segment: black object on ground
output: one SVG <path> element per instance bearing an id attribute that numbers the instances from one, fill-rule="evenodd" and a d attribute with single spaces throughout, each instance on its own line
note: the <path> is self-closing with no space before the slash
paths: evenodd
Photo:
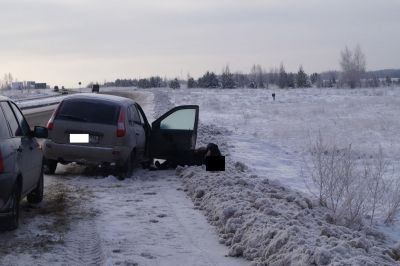
<path id="1" fill-rule="evenodd" d="M 195 165 L 199 165 L 206 164 L 207 168 L 207 158 L 215 157 L 215 159 L 209 159 L 209 168 L 214 170 L 208 170 L 211 171 L 225 171 L 225 157 L 221 155 L 221 153 L 217 145 L 213 143 L 209 143 L 206 147 L 201 147 L 197 149 L 187 152 L 181 154 L 177 154 L 172 158 L 170 158 L 161 163 L 158 161 L 155 162 L 154 166 L 150 167 L 150 170 L 160 170 L 172 168 L 176 168 L 178 165 L 182 166 L 189 165 L 187 166 Z"/>
<path id="2" fill-rule="evenodd" d="M 208 156 L 205 158 L 206 164 L 206 171 L 225 171 L 225 156 Z"/>

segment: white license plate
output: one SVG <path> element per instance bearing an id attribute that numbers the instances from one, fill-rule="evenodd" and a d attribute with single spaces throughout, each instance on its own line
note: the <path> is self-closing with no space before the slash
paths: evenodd
<path id="1" fill-rule="evenodd" d="M 70 134 L 69 137 L 69 142 L 72 143 L 89 143 L 89 134 Z"/>
<path id="2" fill-rule="evenodd" d="M 70 134 L 69 136 L 69 140 L 71 144 L 81 144 L 85 143 L 98 144 L 99 140 L 99 136 L 87 134 Z"/>
<path id="3" fill-rule="evenodd" d="M 98 144 L 99 142 L 99 136 L 93 135 L 89 135 L 89 143 L 94 144 Z"/>

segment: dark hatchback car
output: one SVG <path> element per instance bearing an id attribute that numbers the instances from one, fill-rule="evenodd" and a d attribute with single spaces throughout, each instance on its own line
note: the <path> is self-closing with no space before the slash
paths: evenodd
<path id="1" fill-rule="evenodd" d="M 68 97 L 62 101 L 54 112 L 48 123 L 49 137 L 44 143 L 44 153 L 47 165 L 46 169 L 49 174 L 54 174 L 58 163 L 66 164 L 73 162 L 86 165 L 93 165 L 116 166 L 119 176 L 126 177 L 131 176 L 135 163 L 147 164 L 154 158 L 164 159 L 177 158 L 194 149 L 196 144 L 199 107 L 195 105 L 178 106 L 169 111 L 156 120 L 150 125 L 144 112 L 139 104 L 128 98 L 101 94 L 77 94 Z"/>
<path id="2" fill-rule="evenodd" d="M 23 115 L 17 106 L 7 98 L 0 96 L 0 228 L 8 230 L 14 229 L 18 227 L 19 213 L 19 204 L 21 199 L 26 196 L 29 203 L 38 203 L 42 201 L 43 195 L 43 155 L 36 138 L 47 138 L 47 129 L 43 127 L 35 127 L 34 131 L 31 130 Z"/>

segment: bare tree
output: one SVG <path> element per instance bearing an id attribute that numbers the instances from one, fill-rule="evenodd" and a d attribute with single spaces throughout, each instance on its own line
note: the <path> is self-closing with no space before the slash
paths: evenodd
<path id="1" fill-rule="evenodd" d="M 397 178 L 393 178 L 388 181 L 388 185 L 386 186 L 387 190 L 384 195 L 384 202 L 383 207 L 385 214 L 385 223 L 388 224 L 392 224 L 394 221 L 400 210 L 400 179 L 398 176 Z"/>
<path id="2" fill-rule="evenodd" d="M 13 77 L 11 73 L 5 74 L 4 75 L 3 80 L 1 84 L 1 88 L 4 89 L 8 89 L 10 88 L 13 81 L 14 81 Z"/>
<path id="3" fill-rule="evenodd" d="M 354 88 L 361 85 L 361 76 L 365 73 L 366 65 L 366 58 L 359 45 L 357 45 L 353 52 L 346 46 L 344 50 L 341 53 L 341 59 L 340 63 L 342 70 L 342 83 L 347 84 L 350 88 Z"/>
<path id="4" fill-rule="evenodd" d="M 387 160 L 385 160 L 382 148 L 383 147 L 379 147 L 379 151 L 377 155 L 370 161 L 365 160 L 364 165 L 364 171 L 367 178 L 368 190 L 370 196 L 369 198 L 371 211 L 370 216 L 370 223 L 372 226 L 375 216 L 375 212 L 378 207 L 382 202 L 384 194 L 385 196 L 385 191 L 387 191 L 387 185 L 384 178 L 386 172 L 389 164 Z"/>
<path id="5" fill-rule="evenodd" d="M 279 86 L 281 88 L 286 88 L 288 85 L 288 75 L 285 70 L 283 63 L 281 63 L 279 71 L 278 87 Z"/>
<path id="6" fill-rule="evenodd" d="M 400 178 L 388 175 L 388 170 L 390 163 L 386 158 L 381 147 L 376 154 L 367 156 L 362 160 L 357 153 L 353 150 L 351 144 L 346 147 L 340 148 L 334 143 L 328 145 L 320 132 L 315 142 L 311 144 L 309 165 L 305 165 L 312 182 L 316 190 L 311 192 L 318 197 L 321 205 L 325 206 L 331 211 L 333 222 L 349 226 L 359 226 L 363 224 L 363 220 L 368 217 L 369 222 L 372 226 L 377 216 L 377 210 L 380 210 L 380 218 L 383 218 L 385 223 L 393 223 L 400 211 Z M 397 172 L 393 168 L 393 173 Z"/>
<path id="7" fill-rule="evenodd" d="M 265 86 L 268 86 L 266 83 L 263 67 L 262 69 L 261 65 L 253 65 L 251 69 L 249 77 L 250 77 L 250 83 L 251 81 L 250 87 L 259 88 L 265 88 Z"/>
<path id="8" fill-rule="evenodd" d="M 235 82 L 233 76 L 234 75 L 230 72 L 229 65 L 226 65 L 222 72 L 221 79 L 221 84 L 222 88 L 234 88 L 235 86 Z"/>

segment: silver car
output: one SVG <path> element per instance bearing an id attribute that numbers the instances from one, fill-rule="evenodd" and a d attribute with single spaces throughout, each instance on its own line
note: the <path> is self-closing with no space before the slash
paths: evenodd
<path id="1" fill-rule="evenodd" d="M 73 162 L 86 165 L 94 165 L 115 166 L 119 176 L 124 177 L 130 176 L 134 167 L 137 163 L 148 164 L 153 158 L 168 159 L 183 155 L 195 148 L 198 122 L 199 107 L 195 105 L 178 106 L 169 111 L 150 125 L 140 105 L 128 98 L 101 94 L 76 94 L 66 98 L 60 103 L 50 119 L 47 126 L 50 135 L 43 145 L 47 168 L 47 173 L 54 174 L 58 163 L 66 164 Z"/>
<path id="2" fill-rule="evenodd" d="M 47 138 L 47 129 L 43 127 L 35 127 L 34 131 L 31 130 L 23 115 L 17 106 L 7 98 L 0 96 L 0 225 L 1 229 L 14 229 L 18 227 L 19 213 L 19 201 L 27 195 L 28 202 L 35 203 L 41 202 L 43 198 L 43 155 L 36 138 Z"/>

